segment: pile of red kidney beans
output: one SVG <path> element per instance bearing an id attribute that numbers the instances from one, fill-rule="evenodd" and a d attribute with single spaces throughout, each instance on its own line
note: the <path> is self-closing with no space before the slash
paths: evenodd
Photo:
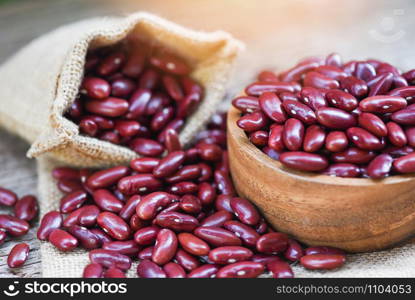
<path id="1" fill-rule="evenodd" d="M 305 59 L 292 68 L 278 74 L 266 70 L 259 74 L 256 81 L 245 87 L 245 95 L 235 98 L 232 105 L 243 113 L 236 124 L 247 133 L 251 142 L 272 158 L 278 160 L 287 167 L 303 171 L 318 172 L 332 176 L 347 177 L 365 177 L 378 179 L 393 175 L 415 172 L 415 76 L 415 69 L 402 73 L 395 67 L 388 63 L 372 59 L 364 61 L 353 60 L 343 64 L 339 54 L 332 54 L 324 59 L 316 58 Z"/>
<path id="2" fill-rule="evenodd" d="M 145 44 L 141 44 L 132 50 L 125 44 L 119 44 L 109 48 L 101 48 L 87 54 L 85 69 L 85 74 L 78 98 L 73 104 L 65 116 L 79 125 L 80 131 L 86 135 L 113 143 L 127 146 L 139 154 L 146 156 L 160 156 L 164 150 L 164 134 L 169 129 L 180 130 L 184 124 L 186 117 L 192 113 L 202 99 L 203 93 L 202 87 L 188 76 L 191 69 L 186 63 L 162 48 L 150 47 Z"/>

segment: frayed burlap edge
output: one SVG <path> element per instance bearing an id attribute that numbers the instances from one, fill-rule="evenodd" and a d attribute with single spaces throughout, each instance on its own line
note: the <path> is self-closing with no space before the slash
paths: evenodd
<path id="1" fill-rule="evenodd" d="M 415 277 L 415 239 L 392 249 L 377 252 L 348 255 L 347 262 L 342 268 L 331 271 L 310 271 L 305 269 L 297 264 L 292 265 L 296 277 L 401 277 Z M 43 277 L 81 277 L 85 265 L 89 263 L 87 251 L 78 249 L 75 252 L 63 253 L 57 250 L 50 244 L 46 242 L 41 242 L 41 251 L 42 271 Z M 59 200 L 62 195 L 56 186 L 56 182 L 51 175 L 51 170 L 55 167 L 63 164 L 46 157 L 38 158 L 39 191 L 41 216 L 51 210 L 57 210 L 59 206 Z M 134 263 L 132 267 L 128 272 L 128 277 L 137 277 L 136 272 L 137 263 Z M 268 273 L 260 277 L 271 277 Z"/>

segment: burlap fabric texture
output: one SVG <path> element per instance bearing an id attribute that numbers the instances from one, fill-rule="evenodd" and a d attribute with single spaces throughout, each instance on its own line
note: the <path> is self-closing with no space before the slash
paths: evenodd
<path id="1" fill-rule="evenodd" d="M 195 113 L 187 121 L 180 135 L 181 142 L 186 145 L 196 133 L 200 130 L 222 100 L 225 92 L 225 84 L 229 77 L 232 64 L 243 45 L 223 31 L 208 33 L 194 31 L 147 13 L 139 12 L 126 17 L 90 19 L 61 27 L 33 41 L 17 53 L 0 67 L 0 125 L 24 138 L 32 145 L 27 154 L 31 158 L 48 153 L 56 159 L 70 165 L 82 167 L 100 167 L 127 163 L 133 158 L 137 157 L 136 153 L 127 148 L 96 139 L 80 135 L 78 126 L 62 116 L 75 99 L 80 87 L 87 50 L 114 44 L 126 38 L 137 37 L 172 50 L 191 64 L 194 68 L 191 76 L 205 87 L 205 97 Z"/>

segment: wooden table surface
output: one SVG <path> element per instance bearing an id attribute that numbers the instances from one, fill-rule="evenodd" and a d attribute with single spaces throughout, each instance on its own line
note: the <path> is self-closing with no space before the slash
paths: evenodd
<path id="1" fill-rule="evenodd" d="M 387 60 L 405 69 L 415 65 L 415 52 L 413 46 L 415 4 L 410 0 L 389 1 L 385 0 L 352 0 L 339 2 L 330 0 L 261 0 L 179 0 L 171 1 L 155 0 L 149 1 L 128 0 L 0 0 L 0 64 L 21 47 L 34 38 L 61 25 L 88 17 L 113 14 L 120 15 L 139 10 L 146 10 L 193 28 L 201 30 L 211 30 L 222 29 L 228 31 L 247 44 L 247 49 L 241 56 L 234 75 L 229 85 L 228 98 L 232 97 L 260 68 L 270 67 L 280 69 L 288 66 L 304 56 L 323 55 L 335 51 L 347 58 L 355 57 L 359 58 L 372 57 Z M 29 145 L 10 134 L 0 130 L 0 185 L 14 190 L 21 196 L 27 194 L 36 194 L 36 163 L 27 159 L 25 155 Z M 0 247 L 0 277 L 41 277 L 40 266 L 39 243 L 34 239 L 36 230 L 32 229 L 29 234 L 19 240 L 8 241 Z M 6 262 L 8 252 L 17 241 L 29 242 L 31 248 L 30 258 L 23 268 L 13 270 L 8 269 Z"/>

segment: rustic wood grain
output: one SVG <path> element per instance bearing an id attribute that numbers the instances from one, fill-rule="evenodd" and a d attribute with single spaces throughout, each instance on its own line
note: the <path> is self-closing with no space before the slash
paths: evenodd
<path id="1" fill-rule="evenodd" d="M 246 43 L 248 47 L 239 62 L 229 86 L 228 99 L 236 94 L 245 83 L 252 78 L 255 71 L 265 67 L 281 69 L 290 65 L 302 57 L 312 55 L 324 55 L 335 50 L 347 57 L 375 57 L 387 60 L 404 68 L 415 65 L 415 51 L 413 51 L 413 31 L 415 7 L 412 0 L 389 1 L 385 0 L 352 0 L 339 2 L 330 0 L 265 0 L 261 1 L 249 0 L 179 0 L 172 1 L 158 0 L 147 1 L 127 0 L 11 0 L 0 6 L 0 63 L 34 38 L 63 24 L 93 16 L 112 14 L 124 14 L 137 10 L 146 10 L 199 30 L 227 30 Z M 24 155 L 28 145 L 7 133 L 0 131 L 0 185 L 14 189 L 20 195 L 36 192 L 36 179 L 35 162 L 27 160 Z M 0 247 L 0 277 L 33 277 L 40 276 L 40 264 L 38 248 L 32 231 L 22 239 L 29 241 L 33 250 L 26 265 L 21 269 L 10 271 L 5 264 L 6 255 L 14 242 L 7 242 Z M 384 37 L 393 37 L 395 33 L 404 33 L 401 37 L 392 42 L 379 39 L 379 32 Z M 388 16 L 395 22 L 392 28 Z"/>

